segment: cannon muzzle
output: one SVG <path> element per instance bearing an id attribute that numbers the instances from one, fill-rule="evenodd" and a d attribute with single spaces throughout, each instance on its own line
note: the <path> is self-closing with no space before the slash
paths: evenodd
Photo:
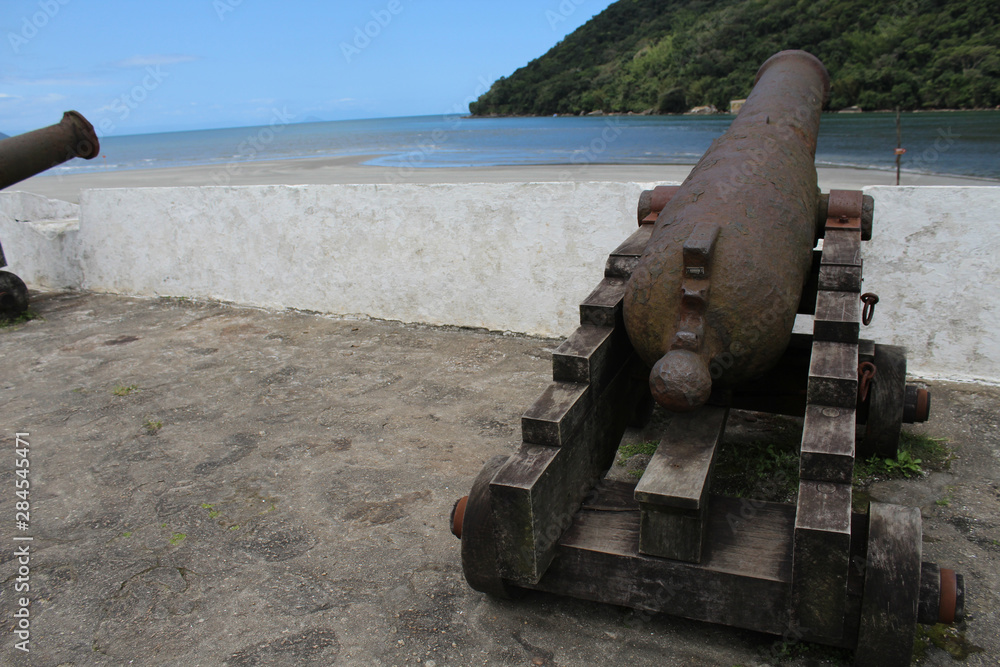
<path id="1" fill-rule="evenodd" d="M 625 322 L 632 345 L 651 369 L 650 387 L 656 402 L 673 411 L 691 411 L 706 402 L 714 388 L 727 388 L 761 375 L 777 362 L 789 342 L 800 297 L 811 266 L 819 201 L 814 157 L 821 113 L 829 88 L 829 76 L 819 60 L 804 51 L 782 51 L 762 64 L 750 96 L 726 133 L 715 141 L 660 213 L 639 264 L 629 280 L 624 303 Z"/>
<path id="2" fill-rule="evenodd" d="M 59 123 L 0 141 L 0 190 L 76 157 L 91 159 L 99 155 L 100 147 L 98 138 L 91 123 L 76 111 L 66 111 Z"/>

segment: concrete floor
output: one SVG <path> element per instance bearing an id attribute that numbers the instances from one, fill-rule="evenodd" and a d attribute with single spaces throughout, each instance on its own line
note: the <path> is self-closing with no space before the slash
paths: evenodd
<path id="1" fill-rule="evenodd" d="M 0 578 L 2 585 L 0 663 L 40 665 L 622 665 L 848 665 L 845 652 L 784 646 L 780 638 L 536 593 L 516 602 L 493 600 L 466 587 L 461 571 L 458 542 L 448 531 L 448 513 L 490 455 L 511 453 L 520 442 L 519 416 L 549 382 L 551 350 L 558 341 L 376 321 L 333 319 L 301 312 L 272 312 L 176 300 L 147 300 L 77 293 L 32 295 L 40 319 L 0 330 L 3 395 L 0 417 L 7 453 L 0 474 Z M 875 486 L 875 499 L 920 505 L 924 515 L 924 558 L 964 573 L 969 594 L 965 639 L 983 650 L 968 657 L 966 665 L 1000 665 L 1000 435 L 997 387 L 935 384 L 932 419 L 919 430 L 949 439 L 957 456 L 949 472 Z M 30 655 L 14 649 L 16 549 L 30 544 Z M 15 532 L 15 432 L 26 432 L 30 450 L 30 529 Z M 932 648 L 921 664 L 954 665 L 947 653 Z M 775 659 L 787 647 L 794 657 Z"/>

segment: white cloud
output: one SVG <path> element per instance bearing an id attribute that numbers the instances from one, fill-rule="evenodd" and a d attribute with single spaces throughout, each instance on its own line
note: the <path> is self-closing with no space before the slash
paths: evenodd
<path id="1" fill-rule="evenodd" d="M 172 55 L 155 54 L 151 55 L 135 56 L 113 63 L 114 67 L 127 68 L 170 65 L 195 61 L 199 59 L 197 56 L 189 55 Z"/>

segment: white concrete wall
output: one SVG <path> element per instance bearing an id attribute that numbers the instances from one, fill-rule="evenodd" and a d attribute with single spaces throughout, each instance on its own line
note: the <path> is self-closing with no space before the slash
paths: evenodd
<path id="1" fill-rule="evenodd" d="M 79 213 L 71 205 L 19 193 L 0 193 L 0 237 L 13 271 L 34 287 L 66 287 L 143 296 L 186 296 L 274 308 L 295 308 L 415 322 L 469 326 L 553 336 L 566 336 L 578 323 L 578 304 L 601 279 L 606 255 L 634 230 L 637 195 L 651 183 L 561 183 L 338 185 L 154 188 L 83 191 Z M 1000 206 L 1000 187 L 872 187 L 865 190 L 877 200 L 874 240 L 865 245 L 865 289 L 881 296 L 875 319 L 863 336 L 908 347 L 910 373 L 919 377 L 1000 382 L 1000 303 L 992 296 L 1000 282 L 1000 228 L 993 215 Z"/>
<path id="2" fill-rule="evenodd" d="M 863 245 L 865 290 L 877 293 L 880 299 L 872 325 L 862 332 L 865 337 L 908 347 L 908 370 L 926 378 L 1000 382 L 1000 187 L 908 187 L 878 186 L 864 189 L 875 201 L 875 222 L 872 241 Z"/>
<path id="3" fill-rule="evenodd" d="M 82 193 L 81 243 L 84 248 L 84 289 L 125 294 L 182 296 L 217 299 L 272 308 L 294 308 L 434 324 L 451 324 L 559 336 L 571 331 L 578 322 L 578 304 L 600 280 L 607 254 L 635 228 L 635 207 L 642 185 L 601 183 L 251 186 L 93 190 Z"/>
<path id="4" fill-rule="evenodd" d="M 79 205 L 17 191 L 0 193 L 0 240 L 11 272 L 15 273 L 29 285 L 35 288 L 50 289 L 79 288 L 82 281 L 79 237 Z"/>

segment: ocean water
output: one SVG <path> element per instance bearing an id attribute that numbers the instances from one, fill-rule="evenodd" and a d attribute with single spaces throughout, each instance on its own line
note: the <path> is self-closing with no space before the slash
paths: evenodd
<path id="1" fill-rule="evenodd" d="M 51 170 L 52 174 L 219 164 L 242 161 L 351 156 L 366 156 L 365 164 L 407 168 L 585 164 L 693 164 L 732 121 L 733 115 L 707 116 L 624 116 L 525 118 L 472 118 L 456 116 L 432 116 L 306 123 L 109 137 L 102 138 L 101 156 L 90 161 L 75 159 Z M 902 117 L 903 170 L 907 172 L 949 174 L 1000 179 L 1000 111 L 904 113 Z M 817 152 L 817 165 L 895 170 L 896 127 L 894 113 L 825 114 L 822 120 Z"/>

